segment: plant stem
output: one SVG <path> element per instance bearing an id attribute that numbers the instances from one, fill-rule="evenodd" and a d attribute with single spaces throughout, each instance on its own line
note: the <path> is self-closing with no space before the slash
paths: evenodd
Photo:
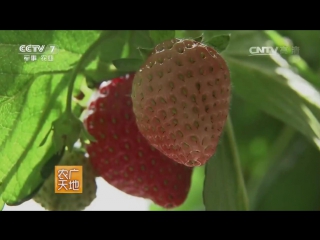
<path id="1" fill-rule="evenodd" d="M 243 199 L 245 210 L 249 210 L 249 202 L 247 192 L 245 185 L 241 167 L 240 159 L 238 151 L 235 137 L 231 120 L 231 119 L 230 115 L 227 120 L 226 127 L 226 133 L 228 138 L 229 144 L 230 142 L 231 154 L 233 155 L 232 159 L 234 167 L 236 170 L 238 187 L 239 193 L 238 193 L 241 198 L 243 198 Z"/>
<path id="2" fill-rule="evenodd" d="M 93 52 L 96 48 L 100 46 L 100 45 L 106 38 L 106 37 L 110 36 L 112 32 L 109 32 L 109 34 L 105 34 L 103 37 L 101 36 L 93 43 L 81 57 L 80 59 L 73 70 L 71 75 L 69 84 L 68 89 L 67 99 L 66 106 L 66 112 L 68 113 L 72 113 L 72 95 L 75 81 L 78 74 L 82 69 L 84 66 L 87 59 Z"/>

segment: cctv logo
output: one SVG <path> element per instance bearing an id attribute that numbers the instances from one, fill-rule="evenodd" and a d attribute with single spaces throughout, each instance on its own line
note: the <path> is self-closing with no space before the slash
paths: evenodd
<path id="1" fill-rule="evenodd" d="M 42 53 L 44 50 L 45 49 L 45 45 L 21 45 L 19 48 L 20 52 L 25 53 Z"/>
<path id="2" fill-rule="evenodd" d="M 41 54 L 45 52 L 47 52 L 49 54 L 56 54 L 58 50 L 57 46 L 50 44 L 49 46 L 48 44 L 46 48 L 46 45 L 21 45 L 19 48 L 20 53 L 23 54 L 29 53 L 32 54 Z"/>

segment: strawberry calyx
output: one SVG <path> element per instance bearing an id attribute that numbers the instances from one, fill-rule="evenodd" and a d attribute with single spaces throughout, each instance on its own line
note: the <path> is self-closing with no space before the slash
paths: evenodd
<path id="1" fill-rule="evenodd" d="M 93 142 L 96 141 L 94 137 L 89 134 L 83 125 L 83 123 L 72 113 L 67 111 L 62 114 L 59 118 L 52 123 L 52 126 L 48 133 L 40 145 L 41 147 L 45 143 L 47 138 L 51 131 L 53 131 L 53 135 L 52 137 L 53 143 L 57 152 L 61 152 L 63 148 L 67 147 L 69 151 L 72 151 L 74 144 L 78 141 L 79 137 L 81 141 L 86 141 L 88 140 Z"/>
<path id="2" fill-rule="evenodd" d="M 209 46 L 212 47 L 217 51 L 220 53 L 225 50 L 228 46 L 230 41 L 231 35 L 232 34 L 222 34 L 224 35 L 220 35 L 214 36 L 212 37 L 207 40 L 204 41 L 204 45 L 205 44 Z"/>
<path id="3" fill-rule="evenodd" d="M 200 36 L 193 38 L 194 41 L 201 42 L 203 41 L 203 34 L 200 35 Z"/>
<path id="4" fill-rule="evenodd" d="M 83 126 L 82 122 L 73 114 L 69 112 L 65 112 L 65 113 L 52 123 L 53 137 L 53 142 L 55 146 L 57 151 L 58 151 L 64 147 L 67 146 L 68 150 L 72 150 L 73 146 L 78 139 L 82 136 L 86 138 L 86 134 L 83 134 L 84 131 L 86 131 Z M 94 139 L 90 134 L 88 138 L 91 140 L 95 141 L 94 140 Z M 81 139 L 82 140 L 89 140 L 87 139 Z"/>

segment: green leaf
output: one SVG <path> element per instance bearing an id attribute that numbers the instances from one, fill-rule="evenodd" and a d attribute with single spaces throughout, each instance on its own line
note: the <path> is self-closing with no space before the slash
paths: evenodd
<path id="1" fill-rule="evenodd" d="M 7 57 L 0 59 L 0 133 L 0 183 L 0 194 L 4 202 L 10 204 L 18 203 L 29 197 L 43 180 L 40 174 L 45 154 L 51 145 L 51 141 L 46 142 L 42 147 L 38 147 L 50 128 L 53 120 L 57 119 L 65 107 L 66 99 L 66 90 L 69 82 L 71 65 L 78 61 L 81 56 L 86 50 L 100 35 L 100 31 L 2 31 L 0 35 L 0 54 Z M 54 43 L 59 49 L 52 62 L 38 60 L 33 62 L 25 62 L 23 56 L 19 52 L 19 46 L 23 44 L 34 44 L 45 45 Z"/>
<path id="2" fill-rule="evenodd" d="M 147 30 L 132 30 L 134 31 L 130 31 L 130 33 L 128 41 L 129 54 L 128 57 L 131 58 L 140 58 L 140 54 L 138 50 L 138 48 L 149 49 L 153 49 L 155 45 L 149 35 L 149 31 Z"/>
<path id="3" fill-rule="evenodd" d="M 112 62 L 113 61 L 119 59 L 123 59 L 128 58 L 133 59 L 137 59 L 141 58 L 140 53 L 139 55 L 138 47 L 142 47 L 153 48 L 153 43 L 149 36 L 149 32 L 147 30 L 141 31 L 130 31 L 120 30 L 118 31 L 104 31 L 103 34 L 105 36 L 104 40 L 96 51 L 98 51 L 98 58 L 93 61 L 88 65 L 83 73 L 87 78 L 89 78 L 93 86 L 98 85 L 94 83 L 100 83 L 105 80 L 107 80 L 124 75 L 129 72 L 127 69 L 121 70 L 116 69 Z M 108 36 L 109 33 L 112 36 Z M 133 71 L 130 68 L 129 71 Z"/>
<path id="4" fill-rule="evenodd" d="M 126 74 L 129 72 L 125 71 L 122 71 L 115 68 L 111 61 L 109 63 L 105 63 L 101 61 L 97 60 L 96 60 L 89 65 L 91 66 L 88 66 L 83 74 L 86 78 L 89 88 L 93 88 L 97 86 L 103 81 L 109 80 Z"/>
<path id="5" fill-rule="evenodd" d="M 201 30 L 176 30 L 175 33 L 175 37 L 181 39 L 196 39 L 200 37 L 200 35 L 203 39 L 203 31 Z"/>
<path id="6" fill-rule="evenodd" d="M 233 84 L 233 91 L 247 101 L 253 104 L 257 107 L 294 128 L 300 132 L 316 145 L 320 151 L 320 93 L 307 81 L 292 71 L 289 65 L 280 55 L 258 56 L 249 56 L 249 48 L 253 46 L 266 46 L 270 40 L 264 32 L 260 31 L 232 31 L 232 37 L 228 49 L 221 54 L 225 59 L 231 72 L 231 80 Z M 204 35 L 214 35 L 218 32 L 212 31 L 207 31 Z"/>
<path id="7" fill-rule="evenodd" d="M 46 142 L 51 133 L 52 129 L 52 126 L 47 133 L 44 138 L 41 142 L 39 146 L 40 147 L 42 147 Z"/>
<path id="8" fill-rule="evenodd" d="M 253 210 L 272 211 L 318 211 L 320 208 L 319 195 L 320 197 L 320 190 L 319 186 L 320 180 L 319 170 L 320 168 L 319 153 L 317 149 L 298 134 L 297 133 L 285 150 L 275 159 L 271 159 L 274 163 L 270 167 L 262 180 L 253 206 Z"/>
<path id="9" fill-rule="evenodd" d="M 281 56 L 286 59 L 289 63 L 299 71 L 299 74 L 319 89 L 320 89 L 320 85 L 319 76 L 309 67 L 307 62 L 303 60 L 299 54 L 299 51 L 295 54 L 291 54 L 291 52 L 282 54 L 281 49 L 284 48 L 288 48 L 290 51 L 293 47 L 297 47 L 292 44 L 287 38 L 281 36 L 277 31 L 269 30 L 264 32 L 273 40 L 275 44 L 280 50 Z M 310 44 L 310 46 L 319 46 L 316 44 Z M 314 51 L 314 49 L 312 49 L 313 53 L 316 52 L 314 53 L 320 52 L 320 51 Z M 308 40 L 312 39 L 313 38 L 309 38 Z M 303 53 L 306 50 L 304 49 Z M 320 36 L 319 34 L 319 38 L 320 40 Z M 299 50 L 299 46 L 298 49 Z"/>
<path id="10" fill-rule="evenodd" d="M 308 62 L 308 63 L 314 72 L 315 71 L 320 70 L 320 47 L 319 43 L 320 37 L 320 31 L 310 30 L 279 30 L 276 32 L 278 32 L 287 38 L 290 38 L 294 45 L 300 48 L 300 50 L 299 54 L 304 60 Z"/>
<path id="11" fill-rule="evenodd" d="M 143 62 L 141 59 L 137 59 L 126 58 L 122 59 L 119 59 L 112 61 L 114 65 L 118 70 L 130 72 L 134 72 L 138 70 L 141 66 Z"/>
<path id="12" fill-rule="evenodd" d="M 216 154 L 212 157 L 206 165 L 205 178 L 204 184 L 203 199 L 206 210 L 248 210 L 248 202 L 246 190 L 244 184 L 239 158 L 230 118 L 229 116 L 226 126 L 226 131 L 222 137 L 222 139 L 218 146 Z"/>
<path id="13" fill-rule="evenodd" d="M 154 49 L 148 48 L 149 49 L 142 48 L 138 48 L 138 50 L 143 61 L 145 61 L 151 54 L 153 50 Z"/>
<path id="14" fill-rule="evenodd" d="M 148 30 L 142 31 L 136 31 L 120 30 L 114 31 L 116 30 L 110 30 L 108 31 L 104 31 L 102 35 L 106 36 L 100 47 L 96 50 L 99 52 L 99 60 L 105 64 L 109 63 L 116 59 L 125 58 L 129 57 L 134 58 L 139 57 L 136 44 L 137 44 L 137 40 L 143 44 L 145 39 L 144 36 L 145 35 L 151 40 L 148 35 Z"/>
<path id="15" fill-rule="evenodd" d="M 65 147 L 61 152 L 57 152 L 54 145 L 52 144 L 51 146 L 44 157 L 44 163 L 40 171 L 42 179 L 45 180 L 51 175 L 54 171 L 55 166 L 59 164 L 59 163 L 62 158 L 65 151 Z"/>
<path id="16" fill-rule="evenodd" d="M 204 43 L 212 47 L 219 52 L 221 52 L 225 50 L 229 44 L 230 40 L 231 34 L 223 34 L 225 35 L 221 35 L 213 37 L 208 40 L 205 40 Z"/>
<path id="17" fill-rule="evenodd" d="M 101 44 L 99 48 L 97 48 L 97 51 L 99 51 L 99 60 L 105 63 L 109 63 L 113 60 L 121 58 L 124 48 L 125 45 L 129 36 L 129 35 L 128 31 L 120 30 L 114 31 L 116 30 L 109 30 L 102 33 L 107 36 L 106 37 L 104 41 Z"/>
<path id="18" fill-rule="evenodd" d="M 47 133 L 51 126 L 51 122 L 63 111 L 63 105 L 66 95 L 64 94 L 68 84 L 67 77 L 62 79 L 63 75 L 59 74 L 57 75 L 42 75 L 35 77 L 31 83 L 24 88 L 18 89 L 10 94 L 7 99 L 0 98 L 0 122 L 5 123 L 0 127 L 10 130 L 0 146 L 0 180 L 2 184 L 0 188 L 0 192 L 4 191 L 1 196 L 6 203 L 13 203 L 17 202 L 34 191 L 34 186 L 37 186 L 42 180 L 40 173 L 40 161 L 46 153 L 50 140 L 41 147 L 37 147 Z"/>
<path id="19" fill-rule="evenodd" d="M 2 211 L 5 205 L 5 203 L 2 199 L 1 194 L 0 197 L 0 211 Z"/>
<path id="20" fill-rule="evenodd" d="M 175 38 L 175 30 L 149 30 L 149 34 L 155 45 L 156 45 L 164 41 L 169 40 Z"/>
<path id="21" fill-rule="evenodd" d="M 319 82 L 320 75 L 315 73 L 308 65 L 306 61 L 305 61 L 299 56 L 290 56 L 289 59 L 288 58 L 290 64 L 297 69 L 298 69 L 300 75 L 311 83 L 319 89 L 320 89 L 320 80 Z"/>
<path id="22" fill-rule="evenodd" d="M 6 205 L 11 206 L 16 206 L 20 205 L 25 202 L 31 200 L 38 192 L 42 186 L 44 182 L 43 178 L 38 184 L 37 187 L 33 188 L 33 189 L 28 195 L 21 197 L 18 201 L 12 202 L 8 201 L 6 204 Z"/>
<path id="23" fill-rule="evenodd" d="M 1 78 L 9 78 L 13 75 L 22 74 L 33 74 L 41 72 L 56 71 L 63 71 L 71 69 L 73 64 L 81 57 L 81 53 L 99 36 L 99 31 L 67 31 L 63 30 L 55 31 L 48 30 L 40 31 L 27 31 L 29 30 L 17 31 L 5 30 L 0 32 L 0 54 L 7 57 L 0 59 L 0 72 L 3 74 L 7 74 L 10 76 L 2 76 Z M 54 44 L 59 48 L 59 52 L 53 55 L 53 61 L 41 61 L 40 56 L 39 54 L 35 62 L 30 61 L 26 62 L 24 60 L 24 54 L 19 54 L 19 47 L 22 45 L 34 44 L 43 45 Z M 19 80 L 19 84 L 23 84 L 23 80 Z M 8 83 L 3 86 L 8 88 Z M 10 64 L 14 61 L 14 65 Z"/>

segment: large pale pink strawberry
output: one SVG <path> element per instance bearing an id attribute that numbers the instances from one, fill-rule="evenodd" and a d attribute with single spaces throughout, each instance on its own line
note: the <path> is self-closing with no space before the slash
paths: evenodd
<path id="1" fill-rule="evenodd" d="M 138 127 L 143 136 L 156 148 L 173 160 L 187 166 L 199 166 L 205 164 L 215 152 L 217 145 L 228 115 L 230 96 L 230 77 L 227 65 L 223 58 L 212 48 L 194 40 L 187 40 L 173 39 L 157 45 L 135 76 L 133 83 L 133 89 L 132 93 L 133 107 Z"/>
<path id="2" fill-rule="evenodd" d="M 150 199 L 159 205 L 168 208 L 176 207 L 182 204 L 185 200 L 189 192 L 191 181 L 192 169 L 177 163 L 173 161 L 151 146 L 138 130 L 132 108 L 131 92 L 134 75 L 132 74 L 114 79 L 107 84 L 101 84 L 98 95 L 91 102 L 89 108 L 91 112 L 86 118 L 84 122 L 89 133 L 94 136 L 97 141 L 91 143 L 86 147 L 92 164 L 97 173 L 113 186 L 126 193 L 135 196 Z"/>

